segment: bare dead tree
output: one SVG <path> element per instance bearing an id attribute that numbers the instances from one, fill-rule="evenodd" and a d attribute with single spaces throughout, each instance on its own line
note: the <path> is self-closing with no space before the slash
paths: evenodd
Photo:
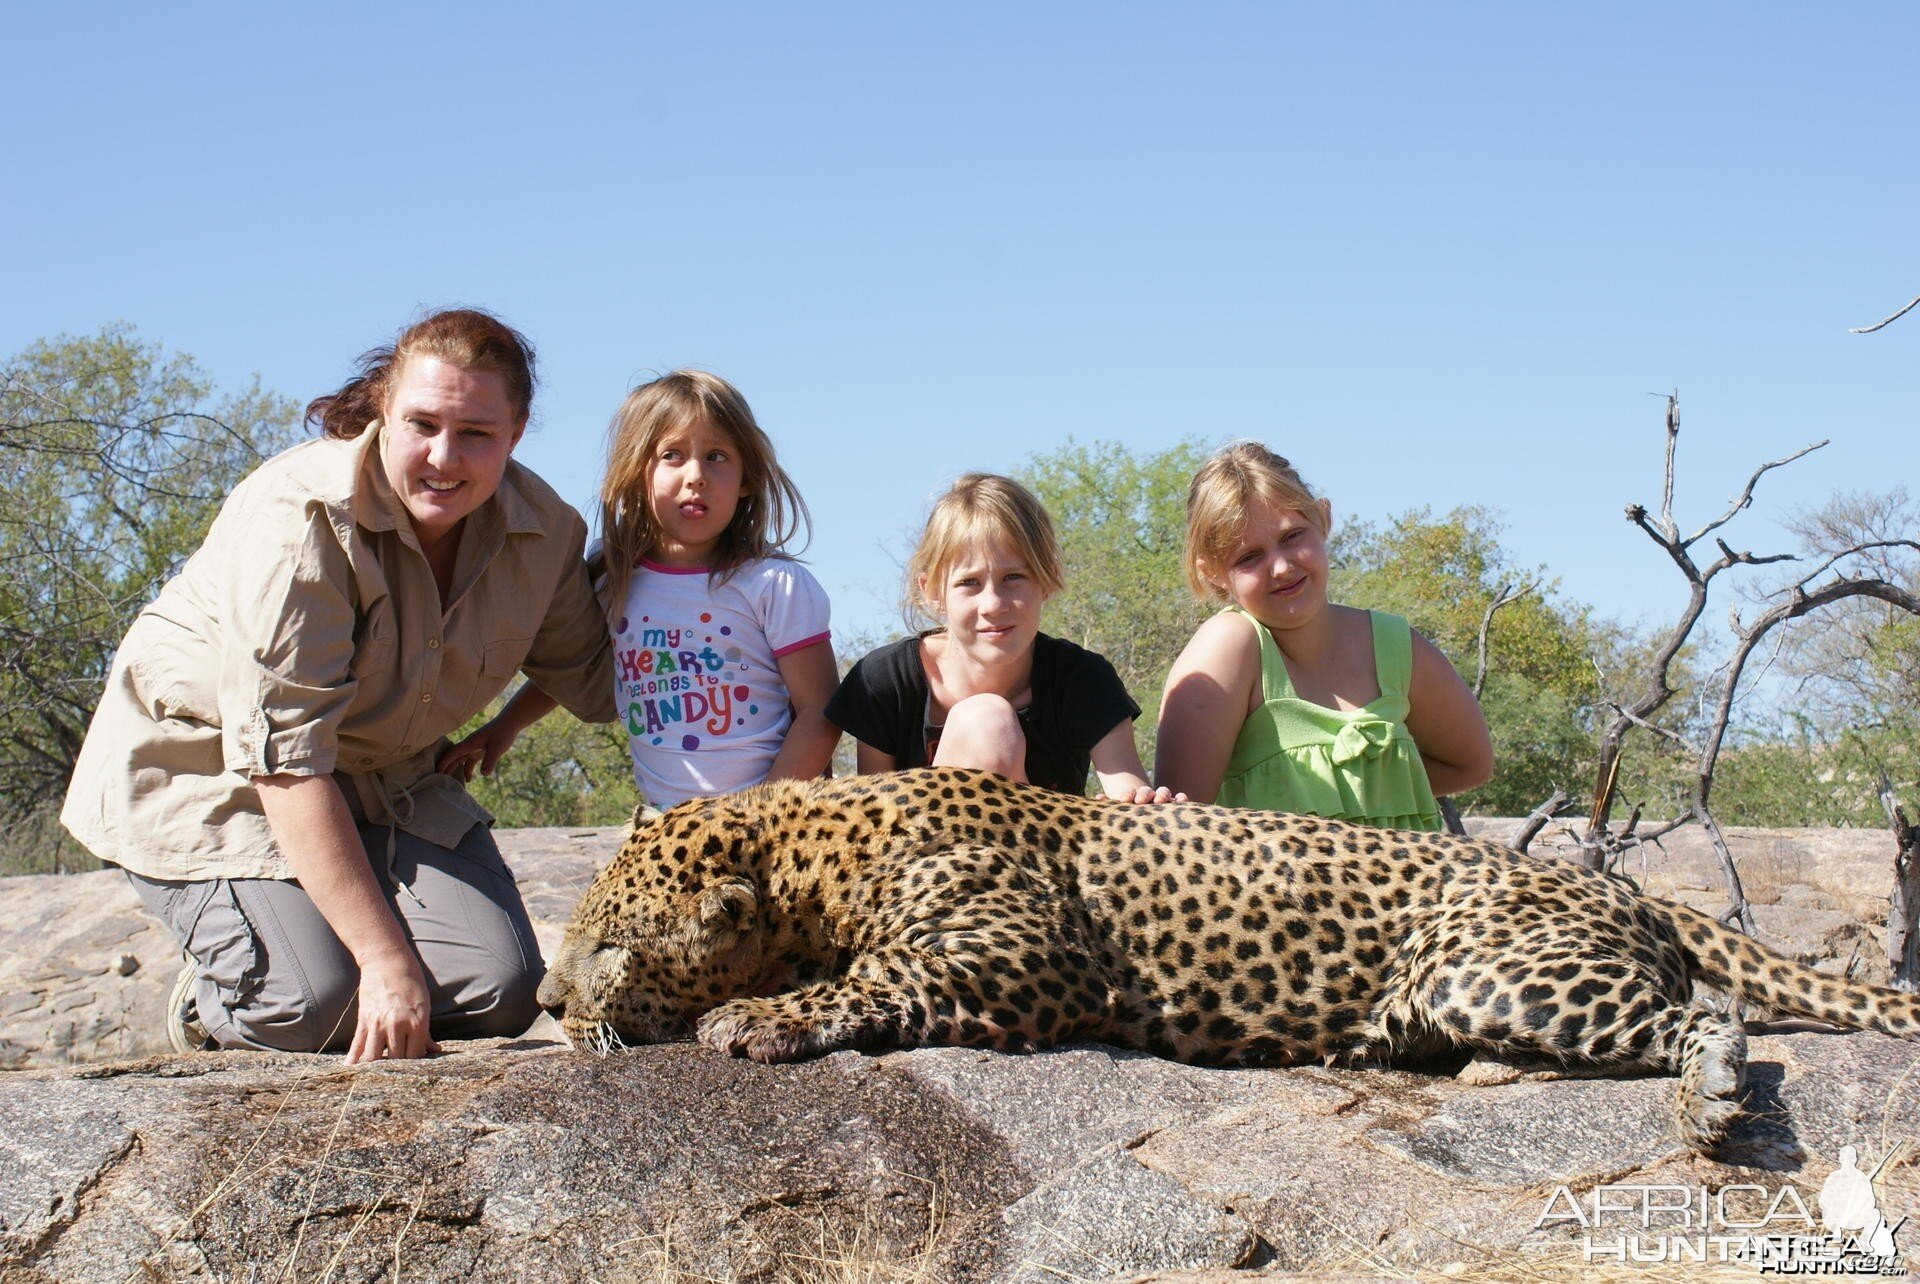
<path id="1" fill-rule="evenodd" d="M 1885 945 L 1891 986 L 1910 992 L 1920 991 L 1920 829 L 1911 824 L 1897 795 L 1895 784 L 1888 770 L 1858 727 L 1849 729 L 1849 737 L 1873 768 L 1877 782 L 1876 794 L 1894 839 L 1893 882 L 1890 894 Z"/>
<path id="2" fill-rule="evenodd" d="M 1674 830 L 1691 819 L 1699 822 L 1708 834 L 1727 880 L 1732 902 L 1725 916 L 1729 922 L 1738 917 L 1744 930 L 1753 935 L 1755 930 L 1732 854 L 1710 805 L 1715 771 L 1731 719 L 1741 677 L 1750 658 L 1771 630 L 1786 622 L 1848 598 L 1869 596 L 1920 616 L 1920 597 L 1882 579 L 1838 574 L 1821 584 L 1813 583 L 1832 570 L 1834 562 L 1863 549 L 1851 549 L 1841 553 L 1769 599 L 1774 604 L 1744 628 L 1735 615 L 1736 648 L 1726 672 L 1709 732 L 1699 751 L 1691 807 L 1650 837 Z M 1902 540 L 1919 552 L 1920 544 Z"/>
<path id="3" fill-rule="evenodd" d="M 1737 553 L 1716 538 L 1722 556 L 1703 568 L 1695 559 L 1692 548 L 1750 505 L 1759 477 L 1828 444 L 1823 440 L 1754 471 L 1742 492 L 1719 518 L 1684 537 L 1672 513 L 1677 443 L 1680 423 L 1677 393 L 1666 397 L 1666 455 L 1661 510 L 1655 520 L 1642 505 L 1629 505 L 1625 515 L 1666 551 L 1689 585 L 1688 602 L 1655 653 L 1646 690 L 1629 706 L 1616 706 L 1616 715 L 1601 735 L 1592 808 L 1583 845 L 1583 862 L 1598 869 L 1604 862 L 1605 835 L 1616 791 L 1623 742 L 1630 728 L 1655 726 L 1650 720 L 1677 692 L 1671 681 L 1671 668 L 1704 611 L 1712 580 L 1732 566 L 1791 560 L 1791 554 L 1757 558 L 1749 553 Z"/>
<path id="4" fill-rule="evenodd" d="M 1895 875 L 1890 901 L 1887 938 L 1890 985 L 1909 992 L 1920 991 L 1920 830 L 1909 823 L 1904 810 L 1895 798 L 1891 781 L 1883 774 L 1880 779 L 1879 795 L 1896 842 Z"/>
<path id="5" fill-rule="evenodd" d="M 1670 668 L 1703 614 L 1712 580 L 1734 566 L 1798 561 L 1792 554 L 1759 555 L 1736 550 L 1716 534 L 1713 543 L 1720 555 L 1704 566 L 1695 558 L 1695 547 L 1750 504 L 1760 477 L 1827 444 L 1824 440 L 1756 469 L 1739 495 L 1719 517 L 1684 537 L 1672 511 L 1679 418 L 1677 396 L 1666 398 L 1666 463 L 1661 510 L 1656 518 L 1640 505 L 1629 506 L 1626 516 L 1666 551 L 1689 585 L 1689 599 L 1678 620 L 1659 645 L 1645 690 L 1631 704 L 1613 704 L 1614 716 L 1602 733 L 1593 802 L 1585 833 L 1578 836 L 1582 864 L 1602 869 L 1630 848 L 1656 842 L 1687 823 L 1699 823 L 1709 836 L 1728 887 L 1729 905 L 1720 917 L 1752 934 L 1756 929 L 1733 856 L 1711 806 L 1714 777 L 1749 661 L 1774 628 L 1848 598 L 1872 598 L 1920 617 L 1920 596 L 1876 574 L 1849 574 L 1842 568 L 1884 548 L 1920 548 L 1913 540 L 1866 540 L 1835 551 L 1794 582 L 1762 599 L 1764 610 L 1748 624 L 1733 613 L 1734 650 L 1724 672 L 1706 734 L 1697 744 L 1653 718 L 1675 696 Z M 1685 805 L 1672 817 L 1640 832 L 1638 807 L 1626 826 L 1616 831 L 1609 822 L 1617 794 L 1622 751 L 1628 733 L 1636 728 L 1685 748 L 1694 758 L 1694 783 Z"/>
<path id="6" fill-rule="evenodd" d="M 1895 838 L 1894 880 L 1890 900 L 1886 941 L 1891 985 L 1910 992 L 1920 990 L 1920 831 L 1910 824 L 1895 796 L 1891 778 L 1882 770 L 1879 775 L 1879 797 Z M 1866 334 L 1881 330 L 1920 306 L 1920 295 L 1874 325 L 1849 329 L 1849 333 Z"/>

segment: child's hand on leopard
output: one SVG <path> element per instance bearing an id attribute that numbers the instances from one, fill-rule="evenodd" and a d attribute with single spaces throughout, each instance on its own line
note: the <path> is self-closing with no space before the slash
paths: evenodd
<path id="1" fill-rule="evenodd" d="M 1165 786 L 1156 787 L 1141 785 L 1133 790 L 1131 794 L 1120 797 L 1116 800 L 1132 805 L 1148 805 L 1174 803 L 1185 803 L 1190 800 L 1185 793 L 1174 791 Z"/>

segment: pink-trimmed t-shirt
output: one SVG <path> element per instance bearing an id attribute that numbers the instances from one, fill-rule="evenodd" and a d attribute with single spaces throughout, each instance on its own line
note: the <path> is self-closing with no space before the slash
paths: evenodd
<path id="1" fill-rule="evenodd" d="M 627 729 L 637 785 L 649 803 L 664 809 L 693 796 L 730 792 L 764 780 L 792 722 L 788 696 L 777 664 L 780 657 L 829 640 L 829 600 L 813 576 L 795 560 L 768 558 L 744 564 L 722 583 L 711 584 L 707 569 L 661 566 L 642 559 L 628 585 L 626 601 L 612 619 L 615 701 Z"/>

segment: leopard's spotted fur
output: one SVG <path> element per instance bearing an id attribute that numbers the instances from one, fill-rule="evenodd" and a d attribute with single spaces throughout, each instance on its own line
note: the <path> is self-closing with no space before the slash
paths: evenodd
<path id="1" fill-rule="evenodd" d="M 774 786 L 684 804 L 640 825 L 579 904 L 540 996 L 576 1043 L 648 1042 L 695 1033 L 704 1044 L 767 1061 L 935 1043 L 1026 1051 L 1070 1038 L 1095 1039 L 1196 1063 L 1269 1065 L 1470 1048 L 1589 1066 L 1658 1068 L 1678 1073 L 1678 1129 L 1690 1145 L 1711 1148 L 1735 1116 L 1745 1063 L 1745 1033 L 1732 1021 L 1688 1002 L 1699 979 L 1781 1012 L 1920 1038 L 1920 998 L 1816 973 L 1768 951 L 1705 914 L 1640 895 L 1626 882 L 1469 839 L 1372 829 L 1310 817 L 1189 805 L 1136 807 L 1075 798 L 974 772 L 939 769 Z"/>

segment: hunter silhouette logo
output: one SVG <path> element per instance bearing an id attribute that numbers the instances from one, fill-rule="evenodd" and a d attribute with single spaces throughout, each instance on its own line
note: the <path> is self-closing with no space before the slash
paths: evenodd
<path id="1" fill-rule="evenodd" d="M 1894 1235 L 1902 1224 L 1890 1226 L 1877 1204 L 1873 1183 L 1892 1156 L 1892 1151 L 1871 1174 L 1864 1173 L 1857 1166 L 1858 1151 L 1853 1145 L 1845 1145 L 1840 1151 L 1840 1166 L 1823 1183 L 1818 1199 L 1823 1226 L 1831 1237 L 1852 1237 L 1871 1258 L 1892 1258 L 1898 1255 Z"/>

